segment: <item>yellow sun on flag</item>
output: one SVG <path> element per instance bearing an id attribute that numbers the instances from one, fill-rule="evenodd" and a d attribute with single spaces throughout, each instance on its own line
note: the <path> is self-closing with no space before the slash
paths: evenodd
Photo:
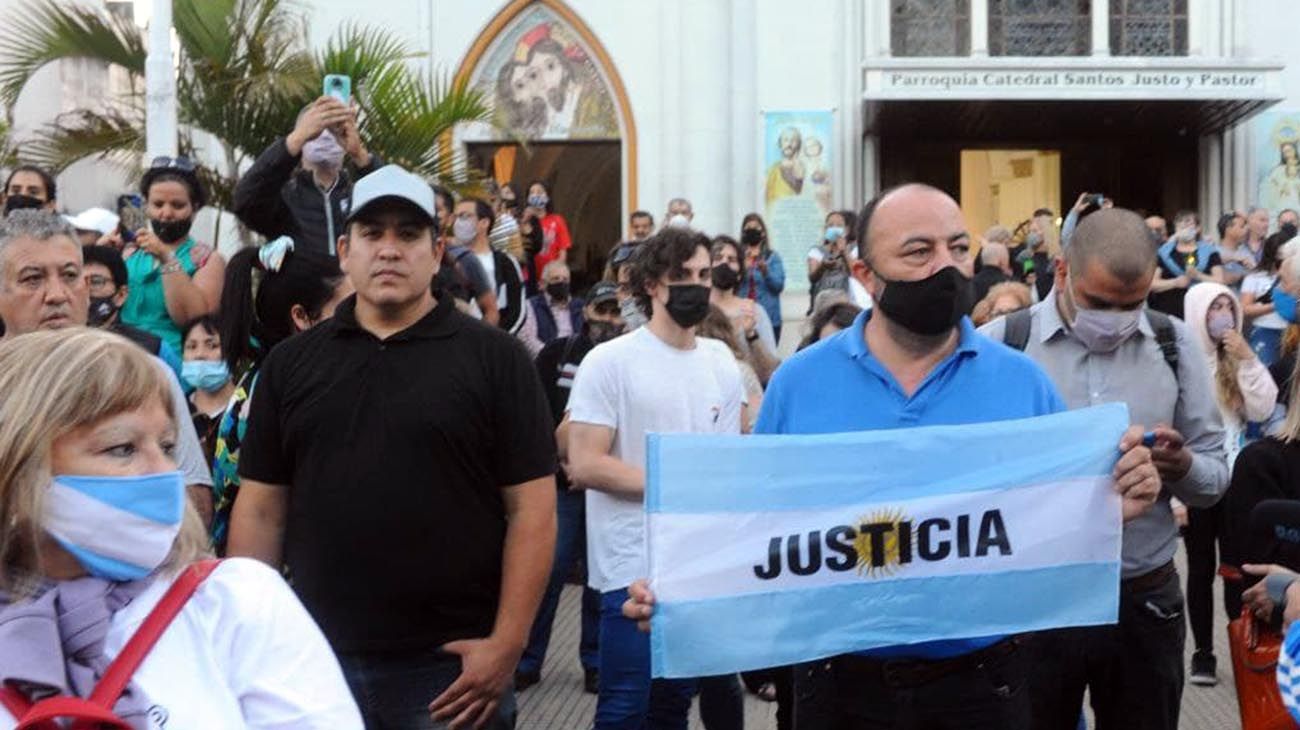
<path id="1" fill-rule="evenodd" d="M 859 532 L 853 541 L 858 556 L 857 571 L 859 575 L 873 577 L 890 576 L 897 572 L 900 566 L 899 524 L 908 519 L 901 509 L 879 509 L 875 513 L 859 518 L 859 524 L 875 524 L 888 523 L 894 527 L 884 535 L 883 546 L 883 559 L 873 559 L 873 546 L 869 535 L 864 532 Z"/>

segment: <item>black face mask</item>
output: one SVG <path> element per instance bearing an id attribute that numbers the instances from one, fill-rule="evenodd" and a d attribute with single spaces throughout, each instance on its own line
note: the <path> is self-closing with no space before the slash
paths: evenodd
<path id="1" fill-rule="evenodd" d="M 550 298 L 557 301 L 566 301 L 569 299 L 571 292 L 570 284 L 567 282 L 555 282 L 546 285 L 545 291 Z"/>
<path id="2" fill-rule="evenodd" d="M 707 286 L 691 284 L 680 284 L 667 287 L 669 293 L 666 309 L 671 318 L 682 328 L 692 328 L 701 322 L 708 315 L 710 304 L 709 298 L 711 290 Z"/>
<path id="3" fill-rule="evenodd" d="M 17 194 L 6 196 L 4 211 L 6 215 L 15 210 L 26 209 L 38 209 L 45 205 L 45 201 L 32 196 Z"/>
<path id="4" fill-rule="evenodd" d="M 118 311 L 118 307 L 111 297 L 91 297 L 89 301 L 88 321 L 88 325 L 92 327 L 98 327 L 108 322 Z"/>
<path id="5" fill-rule="evenodd" d="M 163 242 L 169 244 L 174 244 L 183 240 L 188 236 L 193 222 L 192 218 L 180 219 L 182 220 L 164 221 L 150 219 L 150 225 L 155 235 Z"/>
<path id="6" fill-rule="evenodd" d="M 613 339 L 623 334 L 624 329 L 623 325 L 604 321 L 592 320 L 587 320 L 585 324 L 587 338 L 594 344 L 598 345 Z"/>
<path id="7" fill-rule="evenodd" d="M 924 279 L 917 281 L 891 281 L 877 275 L 886 284 L 875 304 L 888 318 L 914 333 L 931 336 L 940 335 L 952 329 L 973 307 L 973 291 L 970 279 L 961 274 L 956 267 L 949 266 Z"/>
<path id="8" fill-rule="evenodd" d="M 741 242 L 747 245 L 759 245 L 763 240 L 763 232 L 759 229 L 753 228 L 743 229 L 741 236 Z"/>
<path id="9" fill-rule="evenodd" d="M 739 284 L 739 274 L 728 265 L 724 263 L 714 266 L 711 272 L 711 278 L 713 286 L 721 290 L 732 290 Z"/>

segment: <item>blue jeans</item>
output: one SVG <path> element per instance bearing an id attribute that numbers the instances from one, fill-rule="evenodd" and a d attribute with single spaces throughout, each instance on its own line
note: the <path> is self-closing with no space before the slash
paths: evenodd
<path id="1" fill-rule="evenodd" d="M 461 673 L 461 657 L 432 649 L 416 651 L 372 653 L 339 653 L 338 657 L 350 689 L 359 707 L 367 730 L 424 730 L 446 728 L 445 723 L 433 723 L 427 706 L 454 682 Z M 513 688 L 509 688 L 502 696 L 494 718 L 485 726 L 490 730 L 509 730 L 515 726 L 516 709 Z"/>
<path id="2" fill-rule="evenodd" d="M 1253 327 L 1250 333 L 1249 342 L 1262 364 L 1268 367 L 1275 363 L 1280 357 L 1281 340 L 1283 331 L 1281 330 L 1262 327 Z"/>
<path id="3" fill-rule="evenodd" d="M 575 564 L 586 552 L 585 507 L 585 493 L 577 490 L 557 491 L 557 537 L 552 570 L 547 588 L 532 626 L 528 644 L 518 665 L 519 673 L 540 673 L 549 643 L 554 618 L 562 589 Z M 593 589 L 583 586 L 581 636 L 579 648 L 579 660 L 584 670 L 593 670 L 597 668 L 600 612 L 600 594 Z"/>
<path id="4" fill-rule="evenodd" d="M 628 596 L 626 588 L 601 594 L 600 650 L 600 684 L 595 719 L 595 730 L 687 730 L 690 706 L 696 685 L 694 680 L 651 679 L 649 634 L 639 631 L 634 621 L 623 617 L 622 606 Z"/>

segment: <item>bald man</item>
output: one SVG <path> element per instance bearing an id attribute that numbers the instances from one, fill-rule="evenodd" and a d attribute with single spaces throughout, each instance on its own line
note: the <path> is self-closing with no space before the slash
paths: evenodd
<path id="1" fill-rule="evenodd" d="M 754 432 L 774 434 L 832 433 L 949 424 L 966 424 L 1040 416 L 1064 410 L 1065 404 L 1047 375 L 1028 358 L 977 333 L 966 316 L 972 305 L 970 240 L 958 203 L 940 190 L 912 183 L 882 193 L 863 208 L 858 227 L 864 286 L 876 304 L 845 330 L 785 361 L 772 378 Z M 830 726 L 838 728 L 959 727 L 969 730 L 1015 730 L 1031 727 L 1028 693 L 1016 691 L 1028 681 L 1027 653 L 1018 637 L 996 636 L 977 639 L 895 646 L 833 658 L 826 688 L 833 697 L 817 697 L 816 707 L 798 707 L 801 716 L 820 710 L 831 714 Z M 1118 447 L 1124 452 L 1116 471 L 1128 515 L 1138 514 L 1155 499 L 1160 483 L 1148 451 L 1140 446 L 1141 430 L 1130 430 Z M 886 668 L 906 666 L 906 679 L 886 681 Z M 629 616 L 646 616 L 649 608 L 635 601 L 624 609 Z M 796 681 L 806 681 L 807 672 L 798 672 Z"/>
<path id="2" fill-rule="evenodd" d="M 983 268 L 975 275 L 973 283 L 974 289 L 974 299 L 977 303 L 984 299 L 990 289 L 997 284 L 1013 279 L 1008 246 L 1003 243 L 992 241 L 987 241 L 981 251 L 980 255 Z"/>
<path id="3" fill-rule="evenodd" d="M 1093 213 L 1079 224 L 1056 276 L 1052 295 L 1030 309 L 987 324 L 981 331 L 996 340 L 1007 340 L 1017 318 L 1027 318 L 1027 338 L 1018 346 L 1047 372 L 1071 409 L 1111 402 L 1126 402 L 1134 428 L 1152 430 L 1157 438 L 1151 454 L 1165 488 L 1152 508 L 1124 526 L 1119 625 L 1044 632 L 1037 637 L 1031 686 L 1036 728 L 1071 730 L 1077 726 L 1085 688 L 1090 690 L 1099 730 L 1176 730 L 1184 675 L 1184 599 L 1173 561 L 1178 534 L 1168 499 L 1173 496 L 1192 507 L 1212 507 L 1227 489 L 1229 472 L 1223 452 L 1224 432 L 1204 354 L 1192 343 L 1183 322 L 1145 307 L 1157 266 L 1146 222 L 1131 211 L 1116 208 Z M 1214 655 L 1196 655 L 1193 668 L 1214 675 Z"/>

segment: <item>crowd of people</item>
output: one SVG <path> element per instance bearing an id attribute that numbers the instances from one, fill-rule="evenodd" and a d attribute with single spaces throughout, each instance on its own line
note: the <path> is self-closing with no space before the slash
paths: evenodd
<path id="1" fill-rule="evenodd" d="M 887 189 L 856 211 L 833 211 L 807 254 L 810 302 L 800 333 L 782 326 L 786 268 L 757 212 L 719 236 L 695 230 L 690 200 L 674 197 L 661 219 L 635 210 L 595 286 L 575 293 L 568 256 L 575 243 L 545 181 L 491 184 L 482 196 L 456 195 L 370 153 L 343 103 L 322 97 L 255 161 L 235 190 L 234 213 L 266 241 L 225 258 L 190 232 L 207 193 L 190 159 L 155 158 L 139 180 L 140 226 L 106 210 L 59 217 L 54 178 L 36 167 L 15 168 L 5 185 L 0 250 L 0 728 L 39 715 L 101 720 L 113 714 L 134 727 L 514 727 L 516 694 L 539 684 L 563 585 L 582 577 L 580 663 L 598 729 L 685 728 L 694 698 L 709 730 L 743 728 L 745 690 L 776 703 L 778 728 L 1078 728 L 1086 692 L 1099 728 L 1176 729 L 1184 683 L 1215 684 L 1212 589 L 1219 564 L 1252 567 L 1223 583 L 1227 616 L 1270 601 L 1252 586 L 1263 571 L 1246 533 L 1252 507 L 1268 498 L 1300 499 L 1300 409 L 1291 407 L 1299 342 L 1300 250 L 1293 213 L 1225 212 L 1207 237 L 1194 211 L 1175 213 L 1172 236 L 1161 219 L 1085 192 L 1060 225 L 1050 209 L 972 237 L 953 198 L 922 183 Z M 792 667 L 688 680 L 651 678 L 644 500 L 648 433 L 809 434 L 976 423 L 1043 415 L 1109 402 L 1125 402 L 1131 417 L 1113 477 L 1125 515 L 1119 619 L 1115 625 L 885 647 Z M 1186 583 L 1173 564 L 1180 532 L 1189 557 Z M 1189 673 L 1183 663 L 1187 612 L 1195 648 Z M 151 632 L 157 643 L 142 654 L 126 649 Z"/>

